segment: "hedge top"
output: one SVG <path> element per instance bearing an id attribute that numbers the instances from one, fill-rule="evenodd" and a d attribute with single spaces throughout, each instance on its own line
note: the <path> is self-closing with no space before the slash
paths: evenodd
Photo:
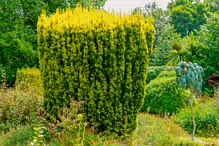
<path id="1" fill-rule="evenodd" d="M 122 17 L 122 14 L 118 15 L 117 14 L 113 12 L 112 14 L 104 11 L 105 10 L 98 10 L 89 8 L 83 8 L 80 6 L 74 9 L 68 8 L 67 7 L 66 11 L 61 10 L 57 10 L 56 13 L 47 18 L 47 16 L 45 10 L 39 18 L 38 25 L 38 30 L 44 29 L 48 29 L 52 31 L 59 32 L 63 34 L 66 30 L 70 30 L 75 32 L 77 30 L 81 32 L 86 32 L 90 30 L 95 30 L 97 26 L 99 29 L 100 27 L 101 25 L 103 29 L 104 30 L 111 30 L 121 25 L 128 24 L 141 26 L 146 29 L 151 30 L 152 30 L 153 33 L 155 30 L 153 26 L 153 22 L 152 17 L 148 17 L 148 20 L 145 20 L 144 16 L 139 13 L 138 15 L 128 15 L 124 14 Z"/>
<path id="2" fill-rule="evenodd" d="M 41 74 L 39 70 L 40 69 L 34 68 L 22 68 L 21 70 L 20 68 L 18 72 L 21 73 L 28 75 L 35 76 L 40 76 Z"/>

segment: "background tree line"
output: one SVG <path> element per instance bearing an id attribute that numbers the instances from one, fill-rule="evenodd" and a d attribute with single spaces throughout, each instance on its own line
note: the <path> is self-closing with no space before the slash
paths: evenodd
<path id="1" fill-rule="evenodd" d="M 172 1 L 168 4 L 167 11 L 157 7 L 156 3 L 149 4 L 141 8 L 137 8 L 132 12 L 135 13 L 139 10 L 147 17 L 148 15 L 152 14 L 155 22 L 156 34 L 155 47 L 154 52 L 151 59 L 151 66 L 175 66 L 181 61 L 191 62 L 195 62 L 201 65 L 205 69 L 204 74 L 204 80 L 205 78 L 204 87 L 206 92 L 210 92 L 208 86 L 207 81 L 209 76 L 213 74 L 219 74 L 219 9 L 219 1 L 215 0 L 204 0 L 204 2 L 200 2 L 200 0 L 176 0 Z"/>
<path id="2" fill-rule="evenodd" d="M 181 61 L 186 61 L 195 62 L 201 65 L 205 70 L 205 79 L 207 80 L 208 76 L 219 73 L 219 59 L 217 59 L 219 55 L 219 9 L 219 0 L 204 0 L 204 2 L 200 2 L 200 0 L 176 0 L 170 2 L 166 10 L 161 9 L 154 3 L 146 5 L 140 8 L 133 10 L 134 15 L 139 9 L 146 17 L 152 14 L 156 31 L 155 49 L 151 59 L 150 66 L 162 66 L 166 65 L 170 66 L 174 66 Z M 27 0 L 1 0 L 0 5 L 0 26 L 1 30 L 0 35 L 0 73 L 4 70 L 7 75 L 7 82 L 14 84 L 17 68 L 39 66 L 37 51 L 37 20 L 42 11 L 45 9 L 48 15 L 53 14 L 57 8 L 75 7 L 80 1 L 83 7 L 92 4 L 93 7 L 100 8 L 104 6 L 106 0 Z"/>

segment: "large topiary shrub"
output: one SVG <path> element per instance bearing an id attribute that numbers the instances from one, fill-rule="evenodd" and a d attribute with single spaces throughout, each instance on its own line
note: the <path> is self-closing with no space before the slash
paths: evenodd
<path id="1" fill-rule="evenodd" d="M 169 113 L 171 115 L 178 112 L 179 110 L 187 105 L 188 105 L 190 92 L 186 90 L 179 88 L 177 82 L 176 83 L 176 78 L 175 71 L 171 71 L 173 72 L 163 72 L 155 79 L 150 82 L 146 87 L 146 97 L 144 101 L 144 104 L 142 108 L 142 111 L 148 111 L 153 114 L 156 114 L 164 116 L 164 115 Z"/>
<path id="2" fill-rule="evenodd" d="M 115 14 L 110 14 L 103 11 L 97 11 L 93 9 L 83 9 L 79 7 L 73 10 L 68 9 L 64 12 L 59 11 L 55 14 L 48 18 L 46 14 L 42 14 L 38 22 L 38 46 L 41 72 L 43 78 L 45 93 L 45 107 L 52 115 L 56 116 L 59 108 L 70 103 L 71 99 L 79 101 L 84 101 L 83 110 L 88 121 L 98 129 L 101 130 L 114 131 L 120 133 L 131 131 L 136 127 L 136 117 L 139 110 L 142 105 L 145 94 L 147 67 L 149 61 L 149 57 L 152 52 L 155 30 L 150 17 L 146 22 L 143 16 L 119 16 Z"/>

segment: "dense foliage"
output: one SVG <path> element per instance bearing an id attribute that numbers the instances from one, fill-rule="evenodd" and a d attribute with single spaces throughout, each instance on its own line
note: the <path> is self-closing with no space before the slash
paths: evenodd
<path id="1" fill-rule="evenodd" d="M 187 105 L 188 105 L 190 92 L 186 90 L 179 88 L 177 83 L 176 81 L 176 77 L 174 73 L 174 71 L 170 72 L 165 72 L 160 74 L 159 77 L 151 81 L 146 87 L 146 95 L 142 109 L 142 111 L 148 111 L 151 113 L 160 115 L 164 116 L 165 115 L 171 115 L 178 112 L 179 110 Z"/>
<path id="2" fill-rule="evenodd" d="M 195 32 L 195 30 L 199 30 L 201 25 L 205 24 L 206 22 L 206 17 L 203 16 L 208 16 L 209 12 L 216 12 L 217 10 L 218 4 L 217 0 L 212 0 L 211 2 L 205 1 L 207 2 L 202 2 L 199 0 L 175 0 L 177 1 L 173 1 L 168 4 L 168 10 L 170 14 L 171 22 L 171 24 L 173 24 L 177 32 L 181 34 L 183 37 L 187 35 L 191 34 L 191 32 Z"/>
<path id="3" fill-rule="evenodd" d="M 27 67 L 39 66 L 39 62 L 37 57 L 38 57 L 36 52 L 37 48 L 37 23 L 38 17 L 44 9 L 47 10 L 47 14 L 51 14 L 56 11 L 57 8 L 66 8 L 69 6 L 74 8 L 80 2 L 84 6 L 91 5 L 99 9 L 105 4 L 106 0 L 85 0 L 81 1 L 77 0 L 72 0 L 67 2 L 64 0 L 27 0 L 29 1 L 23 0 L 0 0 L 0 26 L 1 30 L 0 35 L 0 64 L 6 72 L 7 82 L 10 86 L 14 84 L 17 70 L 18 68 Z"/>
<path id="4" fill-rule="evenodd" d="M 74 10 L 68 9 L 63 13 L 59 11 L 54 15 L 48 18 L 44 13 L 40 18 L 38 24 L 38 44 L 40 64 L 41 71 L 43 78 L 45 93 L 45 109 L 54 115 L 58 114 L 57 107 L 61 107 L 69 104 L 72 98 L 79 101 L 85 101 L 84 105 L 84 111 L 89 122 L 100 130 L 114 131 L 120 133 L 127 131 L 132 131 L 136 126 L 136 117 L 139 110 L 143 103 L 143 99 L 145 96 L 145 90 L 147 70 L 147 66 L 149 62 L 149 58 L 152 52 L 155 31 L 150 17 L 145 24 L 145 19 L 141 15 L 135 16 L 127 16 L 123 17 L 107 13 L 93 9 L 83 11 L 80 7 Z M 78 24 L 84 24 L 79 26 Z"/>
<path id="5" fill-rule="evenodd" d="M 17 33 L 16 35 L 16 32 L 7 32 L 9 33 L 5 33 L 0 39 L 0 55 L 1 53 L 0 60 L 0 64 L 5 72 L 6 74 L 6 79 L 8 83 L 13 83 L 15 82 L 16 76 L 17 68 L 26 67 L 31 66 L 29 67 L 37 66 L 38 62 L 37 53 L 37 51 L 33 50 L 33 49 L 30 43 L 26 42 L 23 38 L 19 37 Z M 0 74 L 0 80 L 2 79 Z"/>
<path id="6" fill-rule="evenodd" d="M 171 49 L 172 44 L 175 42 L 179 42 L 180 40 L 181 39 L 179 34 L 175 31 L 174 27 L 175 26 L 170 24 L 170 21 L 168 12 L 163 10 L 164 9 L 159 8 L 155 2 L 151 3 L 153 4 L 148 4 L 143 7 L 139 7 L 133 10 L 133 12 L 134 14 L 140 11 L 145 17 L 146 18 L 151 15 L 152 15 L 154 19 L 154 23 L 156 31 L 155 39 L 154 48 L 153 54 L 150 61 L 150 66 L 162 66 L 166 64 L 166 58 L 165 58 L 168 54 L 168 53 Z"/>
<path id="7" fill-rule="evenodd" d="M 210 86 L 217 88 L 219 87 L 219 74 L 215 74 L 211 76 L 210 75 L 208 82 Z"/>
<path id="8" fill-rule="evenodd" d="M 17 71 L 16 80 L 16 86 L 18 87 L 23 91 L 28 90 L 32 90 L 37 94 L 41 96 L 43 96 L 43 83 L 41 75 L 40 70 L 36 68 L 22 68 L 24 69 L 20 69 Z"/>
<path id="9" fill-rule="evenodd" d="M 202 79 L 203 73 L 203 68 L 196 63 L 192 64 L 191 62 L 188 63 L 184 62 L 180 62 L 176 68 L 177 82 L 181 88 L 189 89 L 193 92 L 196 93 L 201 93 L 202 87 L 203 77 Z"/>
<path id="10" fill-rule="evenodd" d="M 66 25 L 57 19 L 51 23 L 51 27 L 44 23 L 43 24 L 48 31 L 40 34 L 39 38 L 46 38 L 45 43 L 41 42 L 39 48 L 45 48 L 41 56 L 45 63 L 44 84 L 41 78 L 41 73 L 38 69 L 39 63 L 37 49 L 37 27 L 38 17 L 44 9 L 48 18 L 54 20 L 57 15 L 63 15 L 63 11 L 68 7 L 73 8 L 80 2 L 82 7 L 101 9 L 107 0 L 0 0 L 0 127 L 0 146 L 25 145 L 145 145 L 219 145 L 218 137 L 219 130 L 218 101 L 219 93 L 218 82 L 219 66 L 218 62 L 219 30 L 219 0 L 171 0 L 166 10 L 159 8 L 155 2 L 134 9 L 133 14 L 138 15 L 139 11 L 145 18 L 147 26 L 152 24 L 146 19 L 152 16 L 155 29 L 155 38 L 151 38 L 151 34 L 146 33 L 141 39 L 138 35 L 148 28 L 141 28 L 146 25 L 140 17 L 141 26 L 137 25 L 136 20 L 130 23 L 131 18 L 126 22 L 120 21 L 125 16 L 110 17 L 114 20 L 108 21 L 111 12 L 104 10 L 107 14 L 101 15 L 101 19 L 96 15 L 90 15 L 85 18 L 78 15 L 71 19 L 70 23 L 78 24 L 78 22 L 89 21 L 95 17 L 89 26 L 85 23 L 75 28 L 75 25 Z M 175 67 L 181 61 L 196 63 L 202 66 L 204 70 L 203 98 L 199 97 L 194 110 L 187 107 L 182 109 L 188 102 L 189 91 L 177 87 Z M 51 110 L 58 113 L 58 120 L 43 108 L 44 98 L 44 91 L 46 94 L 46 104 L 59 105 Z M 144 91 L 149 93 L 148 99 L 147 96 L 142 110 L 157 114 L 139 114 L 135 123 L 136 114 L 142 103 L 141 99 L 144 97 Z M 197 130 L 193 129 L 199 136 L 196 141 L 191 141 L 187 131 L 191 131 L 197 123 Z M 125 135 L 117 137 L 117 134 L 109 135 L 99 130 L 114 131 Z M 177 114 L 175 123 L 174 118 L 166 118 L 173 113 Z M 133 130 L 136 124 L 137 126 L 131 136 L 125 132 Z M 149 50 L 143 51 L 147 42 Z M 205 93 L 210 94 L 213 98 L 208 99 Z M 90 28 L 97 24 L 96 20 L 101 23 L 90 30 Z M 141 64 L 150 62 L 149 67 Z M 142 90 L 149 82 L 148 89 Z M 50 89 L 45 92 L 43 86 Z M 109 0 L 108 6 L 113 6 Z M 58 22 L 62 27 L 56 27 Z M 193 99 L 190 105 L 197 99 Z M 202 104 L 199 99 L 204 100 Z M 23 68 L 36 66 L 33 68 Z M 151 56 L 149 62 L 149 53 Z M 57 14 L 53 15 L 57 10 Z M 216 105 L 214 99 L 216 97 Z"/>
<path id="11" fill-rule="evenodd" d="M 205 137 L 219 136 L 218 134 L 219 132 L 219 117 L 215 100 L 210 100 L 210 102 L 200 104 L 195 106 L 194 111 L 195 109 L 195 118 L 197 122 L 196 130 L 196 134 L 199 136 L 207 136 Z M 192 133 L 193 127 L 193 125 L 191 117 L 191 110 L 190 108 L 186 108 L 182 110 L 176 115 L 176 120 L 183 128 L 191 133 Z"/>
<path id="12" fill-rule="evenodd" d="M 174 71 L 175 67 L 167 66 L 151 66 L 149 67 L 148 68 L 148 72 L 147 81 L 145 82 L 149 83 L 152 79 L 153 80 L 158 77 L 158 76 L 161 72 L 165 72 Z"/>
<path id="13" fill-rule="evenodd" d="M 209 76 L 210 76 L 213 74 L 219 74 L 219 66 L 218 59 L 217 59 L 219 55 L 219 47 L 218 49 L 219 43 L 219 28 L 218 30 L 219 24 L 219 14 L 215 13 L 216 14 L 212 14 L 207 20 L 207 23 L 201 27 L 201 31 L 199 32 L 198 33 L 197 40 L 196 44 L 193 44 L 194 47 L 192 48 L 191 49 L 193 57 L 193 61 L 199 63 L 204 69 L 205 67 L 204 75 L 204 79 L 207 80 Z"/>

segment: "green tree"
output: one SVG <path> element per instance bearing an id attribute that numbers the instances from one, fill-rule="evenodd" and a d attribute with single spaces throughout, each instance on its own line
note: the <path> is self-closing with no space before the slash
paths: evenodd
<path id="1" fill-rule="evenodd" d="M 9 84 L 9 86 L 13 84 L 15 82 L 17 69 L 19 68 L 26 67 L 30 67 L 37 66 L 38 62 L 37 56 L 37 52 L 34 50 L 33 49 L 31 44 L 27 42 L 15 31 L 10 31 L 12 32 L 3 33 L 5 34 L 1 36 L 0 41 L 0 66 L 2 66 L 2 69 L 5 70 L 7 83 Z M 0 77 L 1 79 L 1 74 Z"/>
<path id="2" fill-rule="evenodd" d="M 45 9 L 45 4 L 43 0 L 20 0 L 20 4 L 22 8 L 22 12 L 24 24 L 27 27 L 29 27 L 36 31 L 37 25 L 38 16 L 40 15 L 43 9 Z"/>
<path id="3" fill-rule="evenodd" d="M 171 24 L 167 24 L 167 25 L 162 28 L 164 29 L 157 29 L 156 33 L 155 46 L 154 52 L 151 58 L 150 66 L 162 66 L 166 64 L 166 57 L 170 51 L 173 43 L 181 41 L 180 35 L 177 33 L 176 33 L 174 28 Z M 162 23 L 161 24 L 162 26 Z"/>
<path id="4" fill-rule="evenodd" d="M 205 19 L 204 15 L 207 14 L 207 8 L 206 4 L 201 3 L 199 0 L 176 0 L 176 1 L 169 4 L 168 6 L 168 10 L 170 14 L 171 22 L 171 24 L 173 24 L 177 32 L 181 34 L 183 37 L 189 34 L 195 30 L 197 30 L 201 27 L 200 26 L 206 23 L 206 19 Z"/>
<path id="5" fill-rule="evenodd" d="M 59 8 L 63 9 L 67 7 L 71 7 L 74 8 L 80 3 L 84 8 L 84 6 L 88 6 L 92 5 L 94 7 L 98 8 L 98 9 L 102 7 L 103 7 L 106 2 L 106 0 L 43 0 L 44 2 L 47 6 L 47 10 L 50 14 L 55 12 L 57 8 Z"/>
<path id="6" fill-rule="evenodd" d="M 219 47 L 219 14 L 217 13 L 213 13 L 215 14 L 211 14 L 211 16 L 207 18 L 207 23 L 200 28 L 202 29 L 198 32 L 197 33 L 197 37 L 195 37 L 196 41 L 194 43 L 196 47 L 190 49 L 190 51 L 193 51 L 193 61 L 198 63 L 205 68 L 205 79 L 206 79 L 214 73 L 217 74 L 219 74 L 219 61 L 218 63 L 219 50 L 218 45 Z"/>
<path id="7" fill-rule="evenodd" d="M 43 9 L 47 10 L 47 14 L 51 14 L 55 12 L 58 7 L 63 9 L 69 6 L 74 8 L 79 1 L 82 5 L 87 6 L 92 3 L 94 7 L 100 8 L 105 4 L 106 0 L 95 0 L 97 1 L 89 0 L 80 1 L 78 0 L 0 0 L 0 29 L 1 27 L 0 36 L 0 65 L 6 72 L 8 81 L 12 84 L 15 80 L 15 76 L 18 67 L 19 68 L 30 66 L 37 66 L 39 65 L 36 52 L 37 48 L 37 23 L 38 17 L 41 13 Z"/>
<path id="8" fill-rule="evenodd" d="M 207 6 L 207 10 L 210 12 L 214 12 L 212 13 L 217 12 L 218 14 L 219 10 L 219 1 L 217 0 L 204 0 L 204 4 Z"/>
<path id="9" fill-rule="evenodd" d="M 2 69 L 5 70 L 7 82 L 10 85 L 14 83 L 16 75 L 17 68 L 20 68 L 30 66 L 38 65 L 37 57 L 37 53 L 33 48 L 32 42 L 36 42 L 36 38 L 33 37 L 36 37 L 30 34 L 33 32 L 30 32 L 28 27 L 25 27 L 24 17 L 22 5 L 20 5 L 20 1 L 18 0 L 10 0 L 4 1 L 4 0 L 0 2 L 0 18 L 1 22 L 0 25 L 1 29 L 0 36 L 0 66 L 2 66 Z M 0 77 L 2 76 L 1 74 Z"/>
<path id="10" fill-rule="evenodd" d="M 145 18 L 146 18 L 150 15 L 152 15 L 154 19 L 154 23 L 156 31 L 155 46 L 153 54 L 151 58 L 150 65 L 153 66 L 161 66 L 166 64 L 165 57 L 167 55 L 170 50 L 173 43 L 180 40 L 180 36 L 179 34 L 175 32 L 174 26 L 170 24 L 170 20 L 169 17 L 168 12 L 157 7 L 156 3 L 151 3 L 153 4 L 148 4 L 141 8 L 135 8 L 133 12 L 135 14 L 139 11 L 144 14 Z"/>
<path id="11" fill-rule="evenodd" d="M 38 15 L 40 15 L 42 9 L 44 8 L 41 0 L 30 0 L 26 1 L 22 0 L 8 0 L 6 1 L 1 1 L 0 4 L 0 17 L 1 21 L 0 26 L 3 29 L 0 33 L 0 35 L 4 35 L 4 33 L 6 33 L 10 31 L 16 31 L 16 33 L 22 35 L 23 39 L 28 42 L 32 45 L 34 50 L 37 50 L 37 34 L 36 30 Z"/>
<path id="12" fill-rule="evenodd" d="M 15 30 L 18 25 L 23 25 L 22 16 L 22 8 L 19 4 L 19 0 L 11 0 L 5 1 L 7 0 L 1 0 L 0 3 L 0 27 L 1 29 L 0 34 L 2 34 L 6 32 Z"/>
<path id="13" fill-rule="evenodd" d="M 180 61 L 184 61 L 188 62 L 188 49 L 186 45 L 180 42 L 174 42 L 172 45 L 172 47 L 170 51 L 169 51 L 167 56 L 166 57 L 167 61 L 166 59 L 167 62 L 166 65 L 171 66 L 176 66 Z"/>

